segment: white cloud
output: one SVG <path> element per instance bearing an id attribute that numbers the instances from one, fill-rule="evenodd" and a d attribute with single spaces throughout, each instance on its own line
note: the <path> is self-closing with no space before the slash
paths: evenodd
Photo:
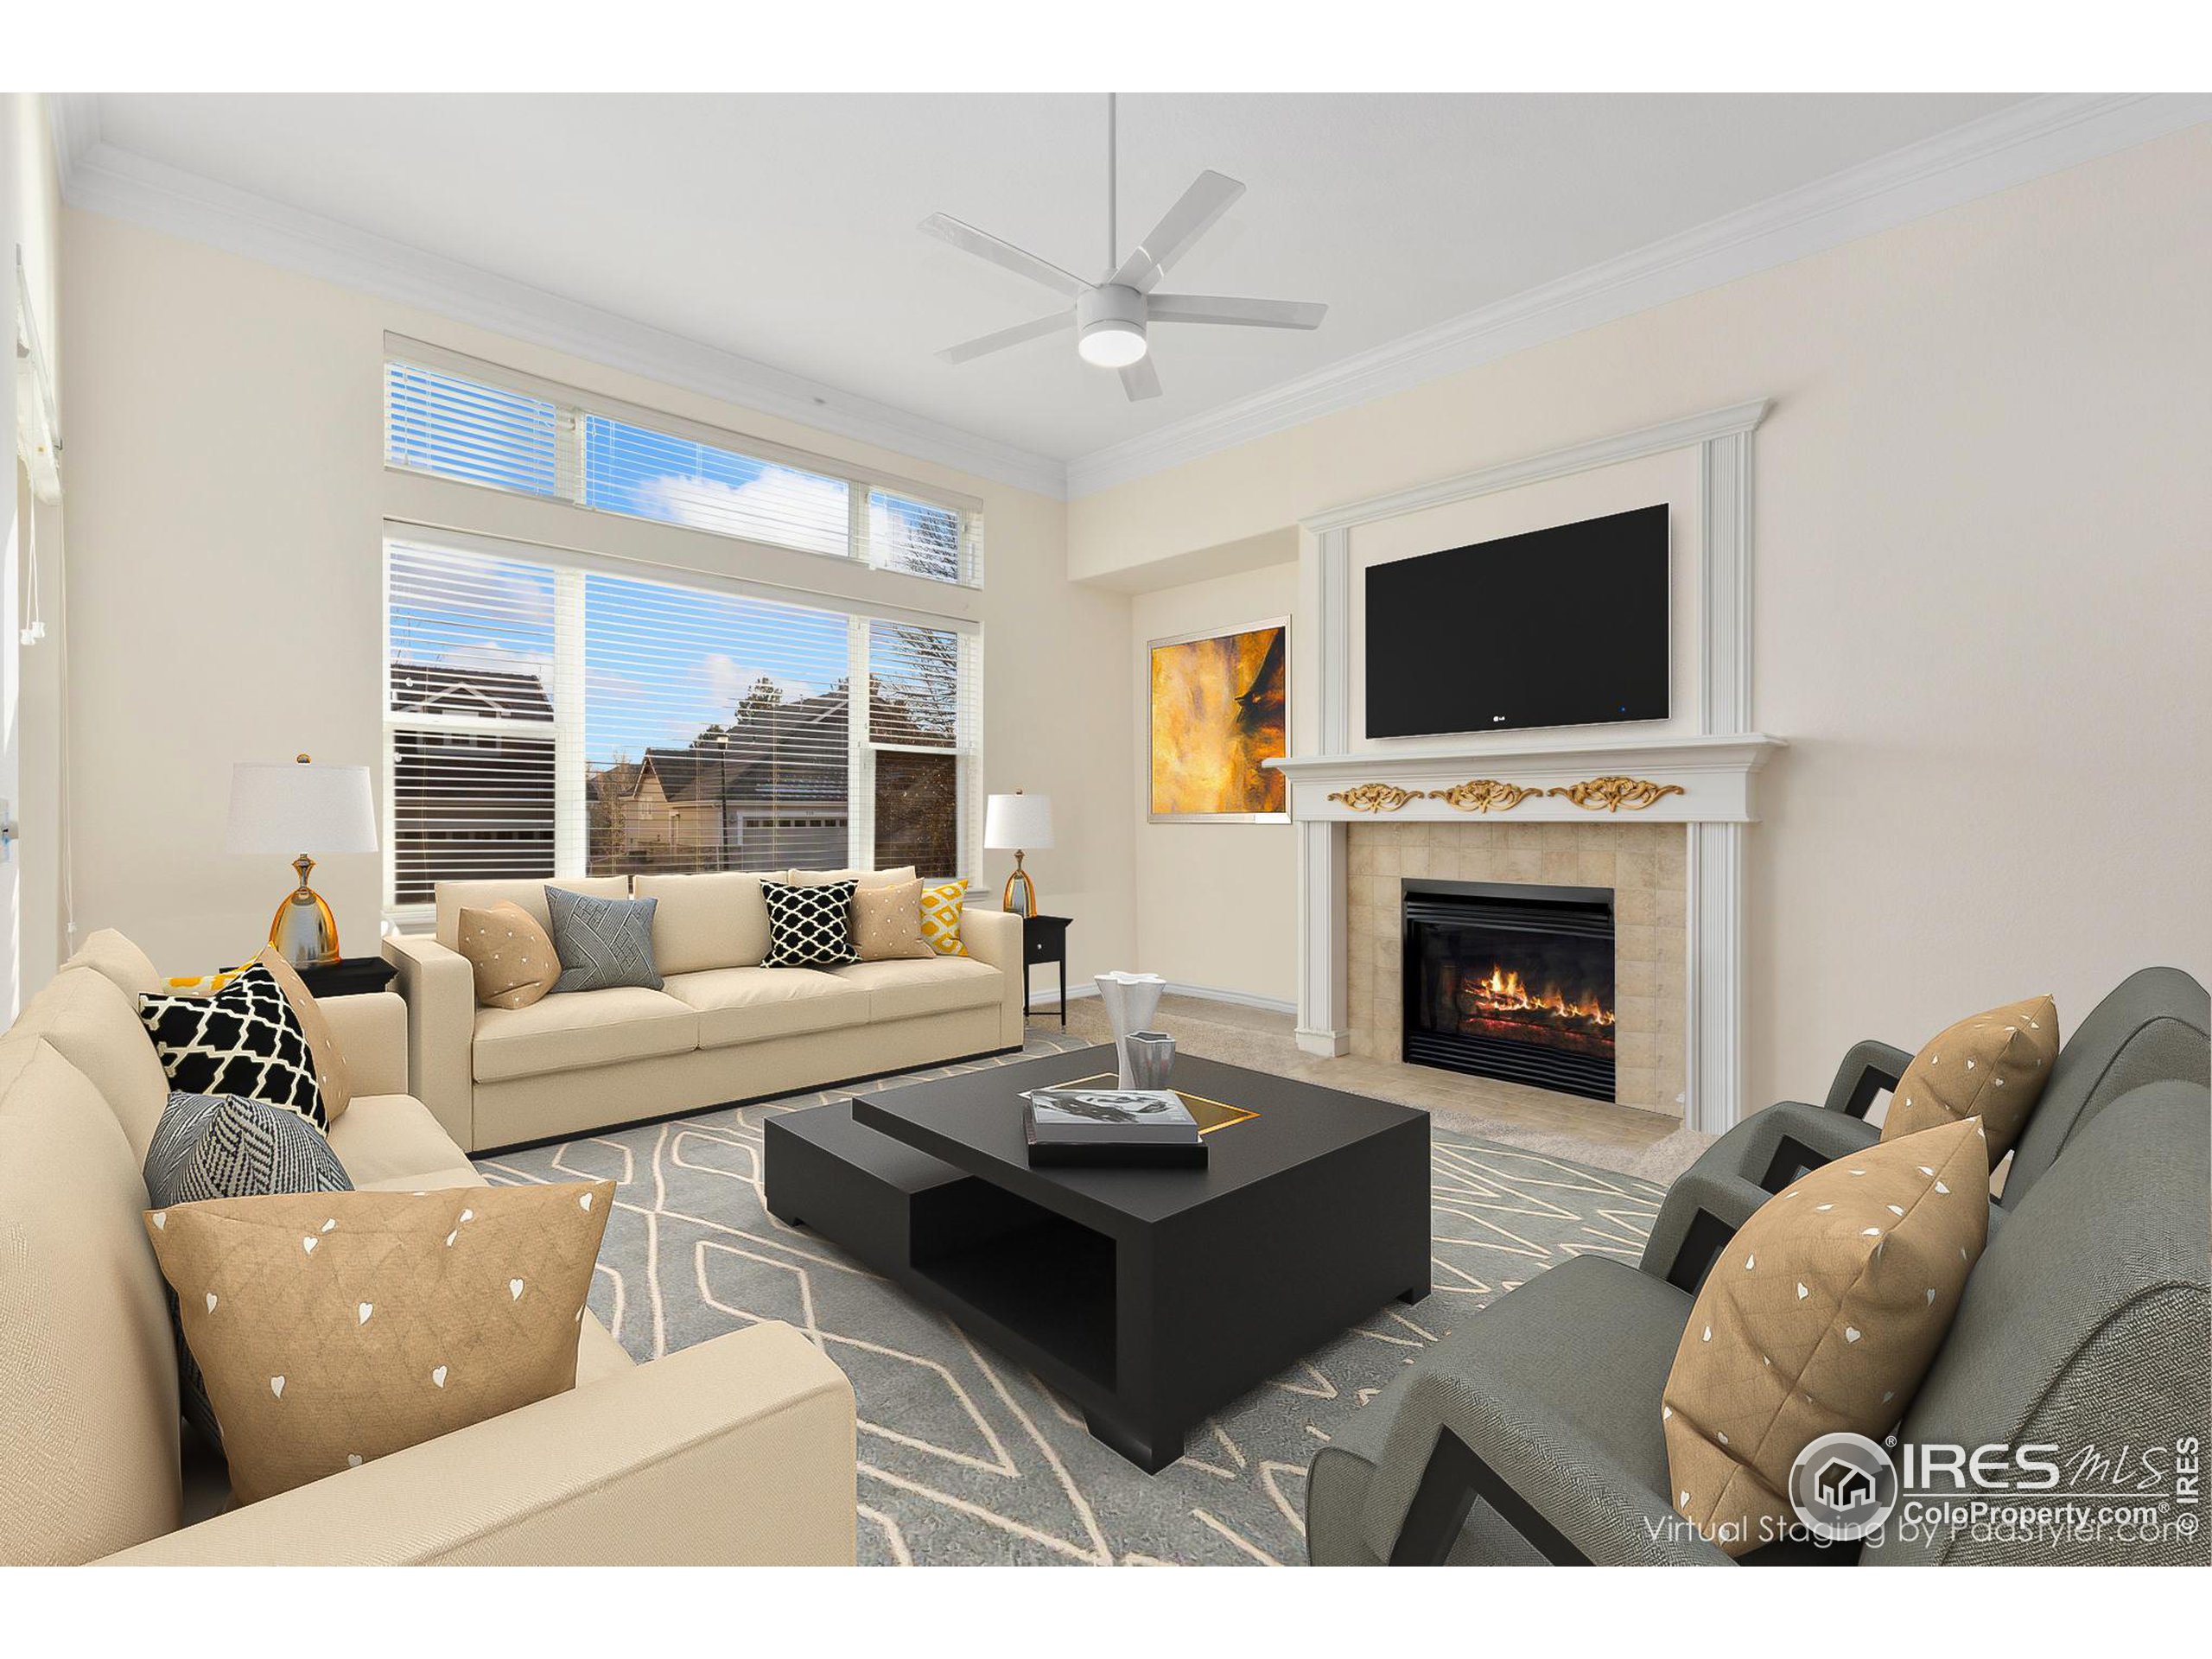
<path id="1" fill-rule="evenodd" d="M 694 527 L 809 551 L 842 556 L 848 551 L 847 490 L 842 482 L 784 469 L 772 468 L 735 487 L 715 480 L 667 475 L 643 480 L 634 488 L 640 512 Z"/>

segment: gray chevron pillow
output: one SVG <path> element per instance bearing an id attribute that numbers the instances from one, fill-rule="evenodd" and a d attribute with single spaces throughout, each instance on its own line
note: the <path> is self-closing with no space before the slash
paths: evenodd
<path id="1" fill-rule="evenodd" d="M 661 990 L 665 984 L 655 964 L 652 945 L 652 925 L 658 899 L 621 899 L 589 896 L 549 885 L 545 890 L 551 921 L 551 936 L 563 970 L 552 988 L 554 994 L 630 986 Z"/>

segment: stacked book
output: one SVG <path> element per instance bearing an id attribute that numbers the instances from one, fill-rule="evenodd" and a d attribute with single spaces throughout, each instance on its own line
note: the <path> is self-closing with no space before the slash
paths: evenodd
<path id="1" fill-rule="evenodd" d="M 1035 1166 L 1116 1166 L 1159 1167 L 1203 1167 L 1207 1153 L 1193 1116 L 1176 1091 L 1065 1087 L 1034 1090 L 1024 1094 L 1024 1122 L 1030 1162 Z"/>

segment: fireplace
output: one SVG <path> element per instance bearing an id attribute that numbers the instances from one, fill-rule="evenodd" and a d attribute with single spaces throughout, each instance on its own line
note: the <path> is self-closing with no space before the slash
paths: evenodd
<path id="1" fill-rule="evenodd" d="M 1402 1055 L 1405 1061 L 1611 1102 L 1616 1099 L 1614 904 L 1611 889 L 1407 880 L 1402 891 L 1403 967 Z"/>

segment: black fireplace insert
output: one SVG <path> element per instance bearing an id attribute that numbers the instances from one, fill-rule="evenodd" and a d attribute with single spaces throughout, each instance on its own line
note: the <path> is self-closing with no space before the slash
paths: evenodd
<path id="1" fill-rule="evenodd" d="M 1608 1101 L 1615 1100 L 1615 925 L 1611 890 L 1530 885 L 1407 880 L 1403 891 L 1403 1057 L 1405 1061 Z"/>

